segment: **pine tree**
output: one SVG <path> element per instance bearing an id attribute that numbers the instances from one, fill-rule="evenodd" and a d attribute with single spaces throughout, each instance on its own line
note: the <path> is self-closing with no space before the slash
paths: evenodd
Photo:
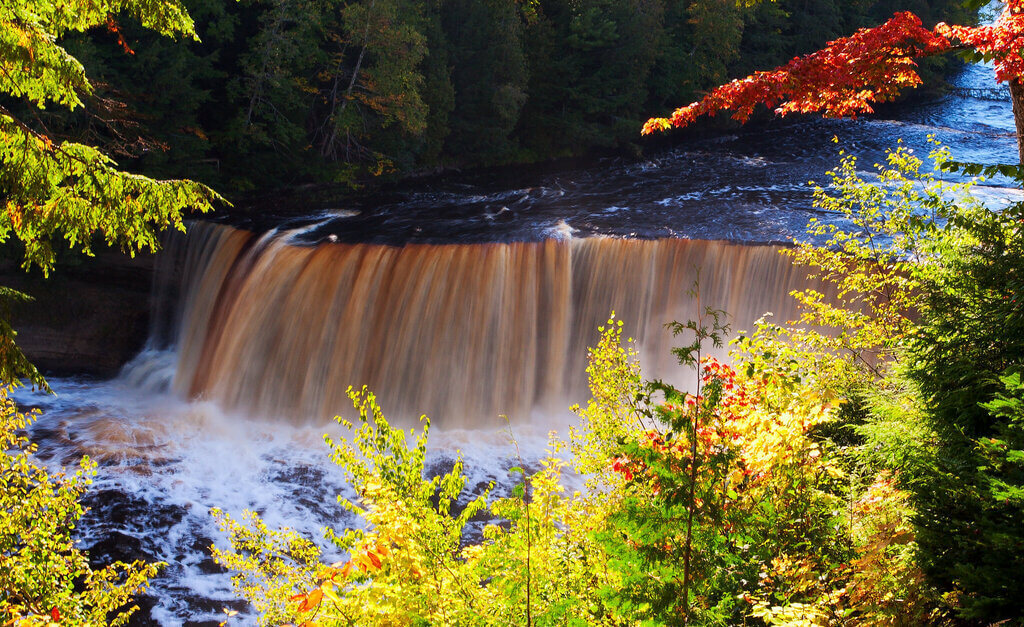
<path id="1" fill-rule="evenodd" d="M 116 33 L 118 28 L 115 16 L 128 15 L 146 27 L 167 36 L 196 37 L 192 20 L 176 0 L 100 0 L 88 3 L 54 3 L 47 0 L 6 0 L 0 4 L 0 91 L 8 96 L 0 106 L 0 185 L 5 209 L 0 218 L 0 242 L 15 237 L 25 246 L 24 268 L 38 266 L 45 275 L 54 267 L 54 242 L 62 238 L 69 247 L 88 255 L 99 240 L 130 253 L 158 247 L 158 231 L 172 226 L 182 230 L 183 213 L 190 208 L 206 212 L 219 197 L 209 188 L 191 181 L 177 180 L 158 181 L 119 170 L 115 162 L 93 146 L 53 139 L 41 124 L 19 118 L 9 107 L 14 100 L 45 110 L 49 106 L 77 110 L 93 89 L 82 64 L 58 43 L 62 36 L 103 26 Z M 42 387 L 46 383 L 13 342 L 15 334 L 7 321 L 0 322 L 0 380 L 10 382 L 25 376 Z M 4 288 L 0 296 L 8 300 L 25 296 Z M 126 54 L 132 52 L 122 40 Z"/>

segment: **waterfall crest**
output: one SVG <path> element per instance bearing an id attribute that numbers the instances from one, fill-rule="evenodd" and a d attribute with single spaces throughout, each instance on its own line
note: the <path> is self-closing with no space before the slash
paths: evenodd
<path id="1" fill-rule="evenodd" d="M 680 239 L 638 240 L 594 238 L 515 243 L 386 246 L 330 243 L 308 246 L 291 245 L 287 233 L 254 234 L 224 226 L 197 222 L 183 242 L 170 243 L 158 271 L 158 289 L 176 296 L 158 298 L 157 324 L 178 353 L 173 388 L 183 396 L 213 400 L 227 408 L 302 421 L 319 421 L 347 408 L 346 386 L 369 385 L 390 417 L 414 417 L 424 413 L 446 427 L 493 426 L 500 414 L 519 420 L 534 410 L 560 411 L 586 398 L 586 349 L 597 342 L 597 329 L 613 310 L 640 347 L 646 376 L 670 376 L 673 371 L 667 322 L 695 318 L 698 306 L 688 292 L 700 272 L 701 305 L 727 310 L 733 330 L 747 329 L 767 310 L 783 321 L 797 316 L 790 290 L 821 287 L 773 247 Z"/>

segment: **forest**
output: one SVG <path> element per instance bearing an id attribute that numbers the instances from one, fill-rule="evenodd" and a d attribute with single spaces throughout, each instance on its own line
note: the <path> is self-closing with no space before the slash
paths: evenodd
<path id="1" fill-rule="evenodd" d="M 637 132 L 647 118 L 686 101 L 729 78 L 779 64 L 856 29 L 882 22 L 898 10 L 915 10 L 925 22 L 963 22 L 968 12 L 953 0 L 781 0 L 748 7 L 726 0 L 509 0 L 463 1 L 372 0 L 352 2 L 325 0 L 188 0 L 185 4 L 202 41 L 174 41 L 142 27 L 129 16 L 113 16 L 109 24 L 65 38 L 66 49 L 86 66 L 95 88 L 86 106 L 74 114 L 26 109 L 29 119 L 59 136 L 95 144 L 137 171 L 154 176 L 186 177 L 211 185 L 229 197 L 245 190 L 317 182 L 364 184 L 376 175 L 537 161 L 609 151 L 636 155 L 641 142 Z M 930 70 L 936 78 L 946 60 L 940 60 Z"/>
<path id="2" fill-rule="evenodd" d="M 294 424 L 270 433 L 262 416 L 241 416 L 230 406 L 279 395 L 278 378 L 314 405 L 345 381 L 312 377 L 362 358 L 398 390 L 437 381 L 419 374 L 445 363 L 443 400 L 464 394 L 463 383 L 532 393 L 559 373 L 575 317 L 555 317 L 608 290 L 595 279 L 619 263 L 635 274 L 619 280 L 679 291 L 677 267 L 663 284 L 651 269 L 663 243 L 690 250 L 688 238 L 635 239 L 632 256 L 601 256 L 601 245 L 629 238 L 550 238 L 544 242 L 393 246 L 279 239 L 221 225 L 189 225 L 209 247 L 186 249 L 164 272 L 180 280 L 177 312 L 180 347 L 146 346 L 113 387 L 94 379 L 65 379 L 53 387 L 82 405 L 49 423 L 46 403 L 15 389 L 23 382 L 49 393 L 51 384 L 18 348 L 17 333 L 5 319 L 0 326 L 0 622 L 9 626 L 183 623 L 138 611 L 144 593 L 195 555 L 145 553 L 143 540 L 168 529 L 112 530 L 139 550 L 130 560 L 98 559 L 81 548 L 82 535 L 99 528 L 86 503 L 109 514 L 130 490 L 177 464 L 200 464 L 201 495 L 243 479 L 233 463 L 283 431 L 297 437 L 255 455 L 276 468 L 258 490 L 308 474 L 316 480 L 278 498 L 302 513 L 337 503 L 342 510 L 318 536 L 282 525 L 267 508 L 232 509 L 191 497 L 185 506 L 143 502 L 170 526 L 198 512 L 220 531 L 190 530 L 189 550 L 204 553 L 198 569 L 228 580 L 233 597 L 198 624 L 319 625 L 667 625 L 1021 625 L 1020 586 L 1024 572 L 1024 267 L 1024 111 L 1016 106 L 1024 72 L 1024 1 L 1010 0 L 992 26 L 975 26 L 971 3 L 670 0 L 243 1 L 103 0 L 75 7 L 35 0 L 0 4 L 0 177 L 5 205 L 0 237 L 27 270 L 60 271 L 58 248 L 88 256 L 109 245 L 132 255 L 159 247 L 164 229 L 186 230 L 185 215 L 222 207 L 238 193 L 316 183 L 377 186 L 423 169 L 517 164 L 612 151 L 638 154 L 645 135 L 712 118 L 697 134 L 780 113 L 862 114 L 919 81 L 912 59 L 926 56 L 924 76 L 939 77 L 957 62 L 940 52 L 992 63 L 996 79 L 1010 82 L 1022 163 L 968 163 L 929 135 L 926 155 L 899 142 L 870 165 L 840 147 L 838 162 L 816 186 L 806 234 L 785 247 L 718 241 L 720 267 L 757 247 L 801 271 L 795 320 L 761 317 L 743 329 L 709 297 L 713 281 L 730 282 L 741 266 L 700 268 L 684 292 L 693 317 L 655 323 L 672 337 L 672 348 L 634 340 L 614 310 L 586 353 L 586 400 L 572 406 L 573 426 L 547 434 L 543 452 L 521 450 L 515 420 L 505 417 L 509 457 L 496 479 L 476 481 L 456 448 L 436 463 L 431 418 L 388 420 L 373 389 L 351 384 L 345 409 L 322 440 L 332 471 L 286 457 L 310 435 Z M 662 380 L 641 366 L 641 348 L 669 351 L 686 379 Z M 535 341 L 524 358 L 492 337 L 488 325 L 515 327 Z M 135 384 L 129 415 L 107 414 L 90 387 L 120 394 Z M 481 330 L 481 360 L 440 341 Z M 407 304 L 414 319 L 435 317 L 436 335 L 396 324 Z M 397 264 L 451 273 L 458 308 L 441 274 L 398 275 Z M 227 441 L 192 458 L 177 440 Z M 170 419 L 144 403 L 147 395 L 174 409 Z M 266 368 L 271 377 L 246 380 L 239 371 Z M 391 367 L 426 356 L 424 371 Z M 755 274 L 736 291 L 765 291 Z M 103 484 L 103 497 L 88 501 L 92 481 Z M 7 304 L 29 297 L 0 287 Z M 283 370 L 256 358 L 282 354 Z M 322 344 L 340 344 L 339 353 L 317 353 Z M 223 371 L 228 384 L 202 386 Z"/>

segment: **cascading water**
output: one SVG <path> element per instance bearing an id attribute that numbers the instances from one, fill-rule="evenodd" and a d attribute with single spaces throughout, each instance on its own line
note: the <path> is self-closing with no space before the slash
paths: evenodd
<path id="1" fill-rule="evenodd" d="M 181 295 L 172 341 L 177 353 L 173 387 L 182 397 L 212 400 L 225 409 L 288 418 L 298 422 L 321 422 L 347 406 L 346 386 L 368 385 L 390 415 L 410 418 L 425 413 L 443 427 L 492 427 L 500 414 L 520 420 L 539 410 L 543 415 L 560 415 L 571 402 L 585 401 L 585 350 L 596 341 L 598 327 L 613 310 L 639 344 L 650 373 L 663 376 L 670 372 L 672 339 L 664 324 L 697 317 L 697 303 L 690 293 L 699 275 L 702 304 L 729 312 L 734 329 L 747 329 L 767 310 L 786 320 L 797 317 L 790 291 L 810 286 L 805 273 L 773 247 L 675 239 L 635 240 L 604 238 L 549 240 L 537 243 L 418 245 L 337 244 L 295 245 L 286 231 L 258 237 L 224 226 L 195 224 L 187 245 L 173 244 L 174 255 L 156 281 Z"/>

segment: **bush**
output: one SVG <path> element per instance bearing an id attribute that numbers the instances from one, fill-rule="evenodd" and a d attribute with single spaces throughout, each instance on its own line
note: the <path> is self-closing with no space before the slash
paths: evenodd
<path id="1" fill-rule="evenodd" d="M 1020 617 L 1019 593 L 1024 571 L 1024 423 L 1020 409 L 1024 393 L 1019 383 L 1024 366 L 1024 307 L 1019 299 L 1024 290 L 1024 236 L 1021 219 L 1024 209 L 1018 206 L 998 214 L 977 208 L 952 215 L 932 258 L 923 270 L 922 288 L 926 299 L 909 357 L 909 375 L 921 388 L 927 425 L 935 435 L 935 454 L 913 487 L 922 565 L 930 580 L 963 606 L 964 616 L 992 622 Z"/>
<path id="2" fill-rule="evenodd" d="M 101 569 L 90 568 L 86 555 L 75 546 L 72 534 L 84 511 L 78 500 L 89 484 L 95 465 L 85 458 L 75 475 L 51 474 L 33 459 L 35 448 L 22 433 L 34 416 L 18 412 L 5 387 L 0 389 L 0 549 L 0 621 L 5 625 L 29 626 L 59 623 L 72 626 L 123 625 L 138 607 L 128 605 L 133 595 L 144 591 L 147 580 L 155 575 L 161 565 L 136 562 L 132 564 L 116 563 Z"/>
<path id="3" fill-rule="evenodd" d="M 359 418 L 350 441 L 329 441 L 332 460 L 344 468 L 358 498 L 357 503 L 341 499 L 343 506 L 360 515 L 366 527 L 327 532 L 329 538 L 349 559 L 328 566 L 322 563 L 318 547 L 288 530 L 270 530 L 250 511 L 239 521 L 220 511 L 214 512 L 231 537 L 231 549 L 212 548 L 218 562 L 239 573 L 234 577 L 235 590 L 255 605 L 262 625 L 314 620 L 321 625 L 410 625 L 611 624 L 596 590 L 609 580 L 606 560 L 589 533 L 606 525 L 608 500 L 576 494 L 566 499 L 560 477 L 566 464 L 553 456 L 540 460 L 534 473 L 518 467 L 511 472 L 521 480 L 510 496 L 487 503 L 488 492 L 468 498 L 465 494 L 461 460 L 446 474 L 427 479 L 424 465 L 430 421 L 408 445 L 406 433 L 389 425 L 370 392 L 349 390 Z M 594 376 L 611 383 L 610 373 L 634 368 L 616 340 L 619 327 L 613 324 L 593 361 Z M 610 441 L 610 434 L 590 431 L 592 442 L 572 441 L 597 474 L 606 476 L 606 491 L 613 492 L 622 481 L 595 460 L 608 450 L 597 443 Z M 585 412 L 606 429 L 617 428 L 607 417 L 623 410 L 619 393 L 603 394 Z M 465 524 L 486 508 L 504 523 L 486 526 L 482 544 L 463 546 Z M 555 449 L 567 445 L 562 442 L 551 442 Z M 354 426 L 339 419 L 347 429 Z"/>
<path id="4" fill-rule="evenodd" d="M 632 349 L 622 346 L 621 323 L 612 319 L 590 355 L 589 373 L 593 394 L 568 442 L 552 440 L 550 453 L 530 469 L 513 468 L 517 484 L 509 497 L 492 499 L 488 511 L 501 522 L 487 526 L 481 543 L 463 545 L 468 518 L 483 511 L 488 495 L 465 496 L 460 462 L 446 475 L 427 479 L 423 472 L 429 422 L 409 446 L 406 433 L 390 426 L 367 391 L 351 391 L 359 417 L 351 443 L 331 441 L 332 458 L 346 470 L 359 500 L 345 505 L 361 516 L 366 526 L 327 534 L 349 558 L 333 565 L 323 564 L 317 546 L 292 532 L 268 530 L 254 513 L 238 520 L 216 513 L 231 536 L 232 548 L 214 550 L 218 562 L 237 571 L 235 589 L 254 604 L 264 625 L 311 620 L 320 625 L 460 624 L 614 625 L 731 624 L 758 617 L 771 624 L 809 615 L 821 624 L 857 613 L 875 618 L 908 613 L 894 599 L 908 585 L 900 570 L 879 571 L 884 560 L 891 565 L 911 547 L 902 492 L 881 478 L 873 490 L 887 489 L 899 498 L 849 504 L 837 453 L 811 437 L 815 425 L 830 419 L 836 407 L 812 389 L 790 363 L 751 374 L 713 361 L 701 361 L 702 389 L 692 397 L 664 384 L 644 384 Z M 765 364 L 760 335 L 753 336 L 736 357 L 740 364 Z M 560 477 L 570 468 L 587 479 L 588 492 L 567 495 Z M 568 462 L 555 457 L 562 450 L 572 453 Z"/>

